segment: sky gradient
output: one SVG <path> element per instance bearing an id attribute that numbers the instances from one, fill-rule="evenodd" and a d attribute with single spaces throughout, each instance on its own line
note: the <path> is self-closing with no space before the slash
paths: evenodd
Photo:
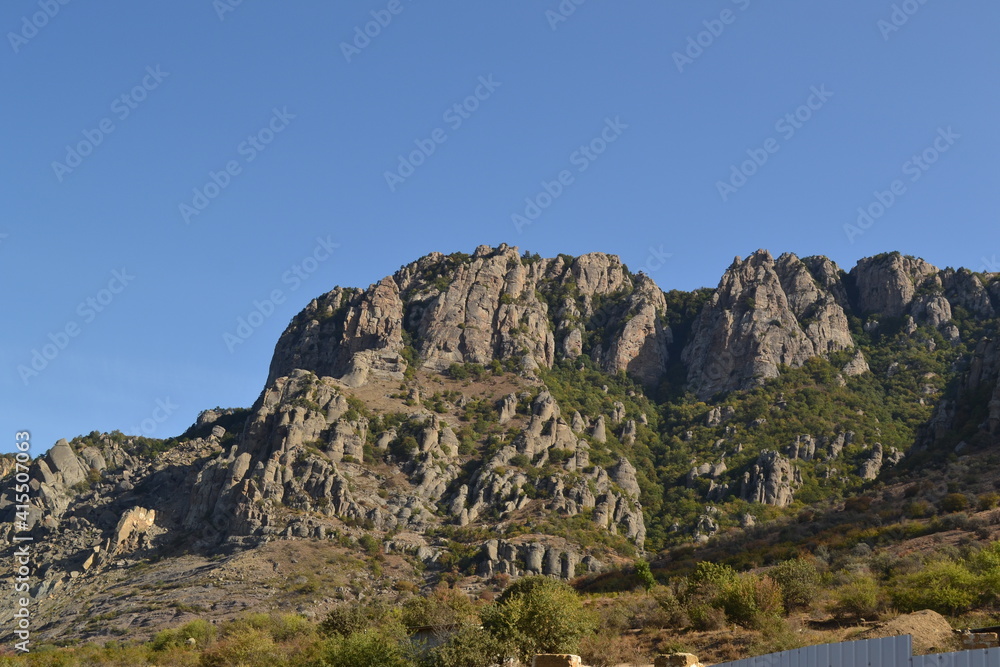
<path id="1" fill-rule="evenodd" d="M 645 269 L 664 290 L 714 286 L 732 259 L 758 249 L 830 256 L 848 271 L 858 258 L 894 249 L 939 265 L 998 270 L 998 94 L 1000 5 L 986 0 L 822 3 L 719 0 L 698 3 L 561 1 L 432 3 L 425 0 L 272 3 L 200 0 L 182 3 L 61 0 L 15 0 L 0 8 L 3 103 L 0 250 L 6 330 L 0 345 L 3 451 L 12 451 L 15 431 L 31 430 L 36 454 L 63 437 L 114 429 L 161 438 L 181 433 L 205 407 L 251 405 L 262 388 L 273 347 L 285 325 L 310 299 L 340 284 L 364 287 L 429 251 L 472 252 L 476 245 L 506 243 L 546 256 L 602 251 L 619 255 L 634 270 Z"/>

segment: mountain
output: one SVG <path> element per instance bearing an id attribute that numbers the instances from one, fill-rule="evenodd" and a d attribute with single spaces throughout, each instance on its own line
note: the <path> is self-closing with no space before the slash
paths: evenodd
<path id="1" fill-rule="evenodd" d="M 250 409 L 207 409 L 184 435 L 165 440 L 96 433 L 61 441 L 31 464 L 28 524 L 35 538 L 39 632 L 48 638 L 147 633 L 192 613 L 227 619 L 241 610 L 290 606 L 313 615 L 349 600 L 451 581 L 474 591 L 502 578 L 541 573 L 566 579 L 615 570 L 639 557 L 669 559 L 676 550 L 716 546 L 808 512 L 834 512 L 877 489 L 989 451 L 1000 437 L 1000 353 L 997 348 L 1000 275 L 932 267 L 923 260 L 891 253 L 861 260 L 847 273 L 826 257 L 773 256 L 764 249 L 732 262 L 715 289 L 663 292 L 648 275 L 632 273 L 617 257 L 601 253 L 545 258 L 504 245 L 448 255 L 433 252 L 364 289 L 337 287 L 315 299 L 291 321 L 277 343 L 263 391 Z M 0 537 L 9 545 L 17 508 L 5 462 Z"/>

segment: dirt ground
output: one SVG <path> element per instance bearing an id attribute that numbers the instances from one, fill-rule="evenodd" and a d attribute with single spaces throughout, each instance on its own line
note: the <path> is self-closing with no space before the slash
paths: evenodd
<path id="1" fill-rule="evenodd" d="M 883 623 L 877 625 L 859 635 L 857 639 L 867 639 L 888 637 L 910 634 L 913 639 L 913 654 L 924 654 L 959 650 L 958 642 L 950 624 L 941 614 L 929 609 L 902 615 Z"/>

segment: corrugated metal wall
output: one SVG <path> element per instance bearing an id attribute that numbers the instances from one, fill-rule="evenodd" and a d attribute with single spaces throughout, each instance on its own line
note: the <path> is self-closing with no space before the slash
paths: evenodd
<path id="1" fill-rule="evenodd" d="M 715 667 L 1000 667 L 1000 649 L 983 649 L 912 657 L 912 638 L 908 635 L 901 636 L 813 646 L 719 664 Z"/>
<path id="2" fill-rule="evenodd" d="M 912 667 L 1000 667 L 1000 648 L 990 648 L 949 653 L 935 654 L 923 656 L 914 656 L 911 663 Z"/>

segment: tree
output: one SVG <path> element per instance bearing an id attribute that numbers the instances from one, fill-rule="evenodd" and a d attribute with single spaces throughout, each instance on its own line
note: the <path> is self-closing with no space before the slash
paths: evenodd
<path id="1" fill-rule="evenodd" d="M 372 602 L 367 604 L 347 605 L 336 606 L 319 625 L 320 634 L 330 637 L 349 636 L 386 623 L 389 611 L 382 603 Z"/>
<path id="2" fill-rule="evenodd" d="M 834 602 L 829 610 L 839 619 L 852 618 L 866 618 L 871 619 L 877 617 L 884 604 L 884 594 L 879 585 L 871 576 L 859 575 L 838 588 L 834 593 Z"/>
<path id="3" fill-rule="evenodd" d="M 405 636 L 389 631 L 369 629 L 361 632 L 356 632 L 347 636 L 339 635 L 331 637 L 320 644 L 317 659 L 312 663 L 318 667 L 412 667 L 414 663 L 409 659 Z"/>
<path id="4" fill-rule="evenodd" d="M 637 560 L 635 565 L 636 575 L 639 581 L 648 592 L 656 586 L 656 580 L 651 570 L 650 564 L 644 559 Z"/>
<path id="5" fill-rule="evenodd" d="M 820 582 L 820 575 L 813 562 L 799 558 L 784 561 L 769 571 L 768 575 L 781 586 L 785 607 L 789 611 L 797 607 L 808 607 L 814 600 L 818 591 Z"/>
<path id="6" fill-rule="evenodd" d="M 482 628 L 470 625 L 464 627 L 450 637 L 447 642 L 431 650 L 426 661 L 431 667 L 479 667 L 500 663 L 508 653 L 505 648 L 496 637 Z"/>
<path id="7" fill-rule="evenodd" d="M 252 628 L 245 628 L 235 632 L 201 655 L 200 667 L 226 667 L 234 665 L 240 665 L 244 667 L 272 667 L 285 663 L 284 656 L 268 632 Z"/>
<path id="8" fill-rule="evenodd" d="M 401 622 L 409 628 L 428 626 L 435 629 L 472 624 L 479 624 L 475 606 L 466 594 L 459 589 L 440 587 L 427 596 L 416 596 L 406 601 L 401 608 Z"/>
<path id="9" fill-rule="evenodd" d="M 526 663 L 535 653 L 574 653 L 578 647 L 580 638 L 596 629 L 596 619 L 590 611 L 584 608 L 582 602 L 573 589 L 567 583 L 542 576 L 529 576 L 521 579 L 510 586 L 501 594 L 496 603 L 485 608 L 482 613 L 483 626 L 501 645 L 506 656 L 515 657 Z"/>

